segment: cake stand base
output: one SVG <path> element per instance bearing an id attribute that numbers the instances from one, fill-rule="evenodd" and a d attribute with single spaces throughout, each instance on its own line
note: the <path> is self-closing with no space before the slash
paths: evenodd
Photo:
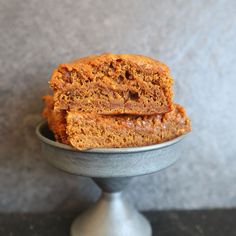
<path id="1" fill-rule="evenodd" d="M 151 227 L 149 222 L 131 205 L 127 203 L 122 195 L 122 192 L 115 192 L 114 185 L 110 185 L 111 182 L 117 186 L 117 189 L 121 189 L 125 185 L 127 184 L 128 180 L 127 178 L 113 178 L 111 179 L 94 179 L 97 184 L 104 189 L 113 192 L 102 192 L 101 196 L 94 206 L 90 208 L 75 219 L 71 227 L 71 236 L 138 236 L 151 236 Z M 111 190 L 109 186 L 113 186 Z"/>

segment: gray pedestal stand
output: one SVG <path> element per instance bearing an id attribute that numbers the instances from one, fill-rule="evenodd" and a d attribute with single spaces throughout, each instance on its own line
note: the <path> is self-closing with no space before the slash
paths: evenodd
<path id="1" fill-rule="evenodd" d="M 97 203 L 86 211 L 78 216 L 73 223 L 71 229 L 71 236 L 151 236 L 151 228 L 149 222 L 122 197 L 122 191 L 132 177 L 147 174 L 153 173 L 169 166 L 177 160 L 180 154 L 176 148 L 178 142 L 182 140 L 184 136 L 179 137 L 173 140 L 160 144 L 142 147 L 129 148 L 92 149 L 84 151 L 78 151 L 69 146 L 54 141 L 52 135 L 48 129 L 46 122 L 37 125 L 36 133 L 42 144 L 42 152 L 47 161 L 58 169 L 65 171 L 69 173 L 84 176 L 91 177 L 102 190 L 101 196 Z"/>

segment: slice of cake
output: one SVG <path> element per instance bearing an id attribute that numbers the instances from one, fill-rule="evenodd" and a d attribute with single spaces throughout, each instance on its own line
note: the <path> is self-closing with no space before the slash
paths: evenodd
<path id="1" fill-rule="evenodd" d="M 128 115 L 112 116 L 100 115 L 92 113 L 86 113 L 74 111 L 69 111 L 66 119 L 67 123 L 66 128 L 66 132 L 68 136 L 68 140 L 72 146 L 78 149 L 99 148 L 107 148 L 130 147 L 142 146 L 160 143 L 177 137 L 190 131 L 190 122 L 185 113 L 184 109 L 179 105 L 175 105 L 173 111 L 162 115 L 142 116 L 134 116 Z"/>
<path id="2" fill-rule="evenodd" d="M 122 114 L 149 115 L 165 113 L 172 110 L 172 79 L 168 68 L 165 64 L 147 57 L 139 55 L 131 55 L 123 54 L 119 55 L 113 54 L 102 54 L 79 59 L 70 63 L 62 64 L 54 71 L 51 79 L 50 84 L 54 92 L 55 110 L 75 110 L 81 112 L 90 112 L 100 114 Z"/>
<path id="3" fill-rule="evenodd" d="M 54 104 L 53 97 L 48 95 L 43 97 L 45 104 L 43 115 L 48 121 L 49 128 L 53 131 L 56 140 L 65 144 L 70 144 L 77 149 L 82 149 L 108 147 L 129 147 L 142 146 L 160 143 L 177 137 L 190 131 L 191 130 L 190 121 L 186 115 L 184 108 L 177 104 L 174 105 L 174 108 L 171 112 L 160 115 L 143 116 L 125 115 L 117 115 L 113 116 L 107 115 L 101 115 L 93 113 L 89 113 L 74 111 L 67 111 L 69 112 L 54 110 Z"/>

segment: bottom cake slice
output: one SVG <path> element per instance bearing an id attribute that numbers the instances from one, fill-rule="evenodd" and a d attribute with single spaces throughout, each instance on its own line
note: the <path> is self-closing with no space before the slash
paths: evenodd
<path id="1" fill-rule="evenodd" d="M 89 113 L 81 113 L 73 111 L 68 112 L 67 119 L 67 125 L 66 130 L 68 137 L 68 139 L 72 146 L 78 149 L 96 148 L 127 147 L 143 146 L 160 143 L 174 138 L 190 131 L 190 122 L 185 113 L 184 109 L 180 105 L 175 105 L 175 109 L 172 111 L 163 115 L 147 116 L 129 116 L 131 115 L 113 116 L 100 115 Z"/>
<path id="2" fill-rule="evenodd" d="M 55 111 L 53 108 L 53 100 L 51 96 L 45 96 L 44 99 L 46 105 L 43 114 L 48 120 L 49 128 L 54 132 L 55 138 L 58 141 L 66 144 L 70 144 L 77 149 L 102 148 L 111 148 L 143 146 L 148 145 L 155 144 L 170 140 L 188 132 L 191 130 L 190 121 L 186 115 L 185 110 L 180 105 L 176 104 L 171 112 L 160 115 L 144 116 L 122 115 L 110 116 L 112 115 L 100 115 L 92 113 L 88 113 L 75 111 Z"/>

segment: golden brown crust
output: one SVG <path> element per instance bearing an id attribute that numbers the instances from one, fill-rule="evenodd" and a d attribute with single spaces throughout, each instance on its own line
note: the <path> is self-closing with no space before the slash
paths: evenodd
<path id="1" fill-rule="evenodd" d="M 64 111 L 54 110 L 54 103 L 53 98 L 51 95 L 47 95 L 43 97 L 43 100 L 45 104 L 44 111 L 43 109 L 42 116 L 48 121 L 48 125 L 50 129 L 54 134 L 56 140 L 65 144 L 69 144 L 66 132 L 66 111 Z"/>
<path id="2" fill-rule="evenodd" d="M 54 103 L 53 98 L 51 95 L 46 95 L 42 97 L 42 99 L 44 103 L 44 105 L 45 105 L 43 110 L 42 115 L 45 119 L 48 119 L 50 117 L 54 107 Z"/>
<path id="3" fill-rule="evenodd" d="M 139 55 L 119 54 L 104 54 L 100 55 L 95 55 L 79 59 L 69 63 L 61 64 L 54 72 L 51 79 L 50 84 L 54 91 L 55 109 L 72 109 L 84 112 L 93 112 L 101 114 L 132 114 L 149 115 L 167 112 L 172 109 L 172 85 L 173 81 L 170 75 L 168 67 L 164 64 L 151 58 Z"/>
<path id="4" fill-rule="evenodd" d="M 80 69 L 81 65 L 85 66 L 87 65 L 98 66 L 108 62 L 118 60 L 122 60 L 136 64 L 141 67 L 147 72 L 152 73 L 169 74 L 170 72 L 168 67 L 163 63 L 159 61 L 146 56 L 134 54 L 121 54 L 103 53 L 105 54 L 97 55 L 90 55 L 90 56 L 74 60 L 72 62 L 59 65 L 62 67 L 66 67 L 70 70 L 76 69 Z"/>

